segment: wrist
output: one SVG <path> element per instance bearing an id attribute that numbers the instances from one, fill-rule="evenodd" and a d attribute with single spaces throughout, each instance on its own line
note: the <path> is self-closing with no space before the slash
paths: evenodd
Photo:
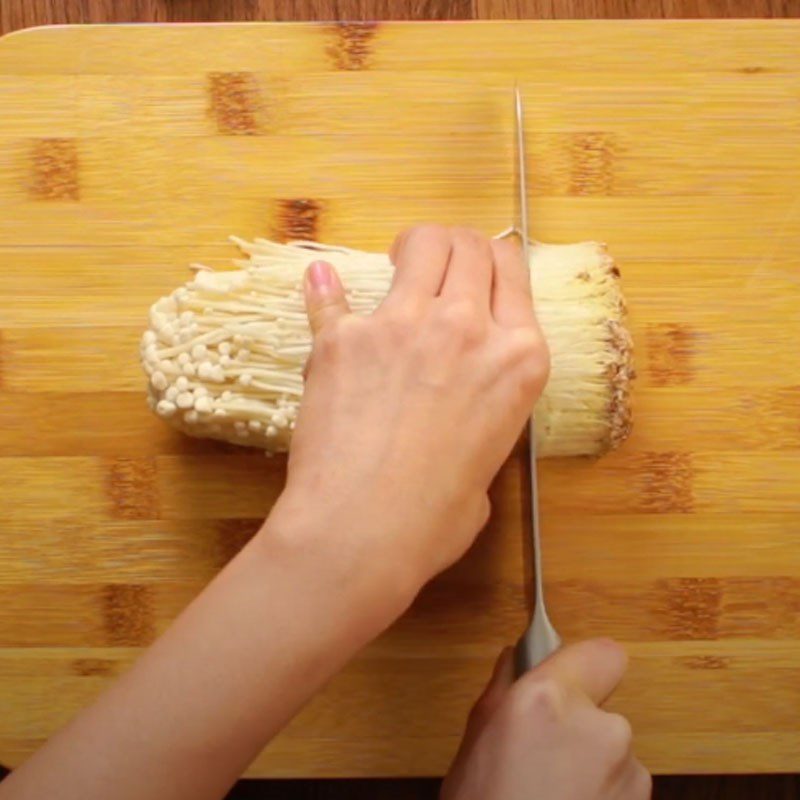
<path id="1" fill-rule="evenodd" d="M 278 500 L 258 534 L 256 543 L 265 558 L 282 560 L 306 580 L 309 589 L 322 599 L 326 613 L 340 608 L 353 634 L 366 642 L 375 637 L 396 620 L 410 605 L 421 585 L 409 564 L 380 547 L 381 536 L 379 531 L 365 532 L 362 515 L 346 513 L 342 508 L 330 509 L 312 499 L 305 492 L 286 489 Z"/>

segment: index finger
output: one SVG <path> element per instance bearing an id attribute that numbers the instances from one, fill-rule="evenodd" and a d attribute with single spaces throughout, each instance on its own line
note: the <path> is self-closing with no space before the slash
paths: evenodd
<path id="1" fill-rule="evenodd" d="M 442 225 L 425 224 L 413 227 L 398 235 L 390 251 L 390 258 L 395 268 L 395 272 L 389 296 L 405 298 L 435 297 L 441 288 L 451 255 L 452 243 L 450 231 Z"/>
<path id="2" fill-rule="evenodd" d="M 610 639 L 595 639 L 577 643 L 559 650 L 535 668 L 521 677 L 519 681 L 534 681 L 551 678 L 567 688 L 576 689 L 598 706 L 605 702 L 612 694 L 621 680 L 627 668 L 627 655 L 622 647 Z"/>

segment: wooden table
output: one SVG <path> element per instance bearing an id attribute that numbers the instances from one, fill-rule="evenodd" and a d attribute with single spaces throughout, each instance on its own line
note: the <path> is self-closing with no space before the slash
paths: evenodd
<path id="1" fill-rule="evenodd" d="M 800 7 L 795 0 L 409 0 L 405 2 L 390 0 L 239 0 L 97 0 L 4 0 L 0 5 L 0 32 L 46 24 L 122 22 L 294 20 L 449 19 L 518 19 L 725 18 L 800 17 Z"/>
<path id="2" fill-rule="evenodd" d="M 686 619 L 687 613 L 690 619 L 698 620 L 697 614 L 699 606 L 695 608 L 691 603 L 705 603 L 708 599 L 707 595 L 710 590 L 709 585 L 702 582 L 692 585 L 690 595 L 696 599 L 690 602 L 689 607 L 683 607 L 680 609 L 675 608 L 676 619 Z M 185 15 L 192 12 L 185 4 L 164 6 L 160 4 L 154 7 L 155 11 L 154 17 L 159 18 L 159 14 L 168 13 L 172 16 L 169 18 L 180 18 L 181 14 Z M 19 13 L 21 9 L 13 4 L 3 4 L 1 21 L 4 25 L 9 26 L 14 24 L 18 24 L 20 20 Z M 456 16 L 463 16 L 469 9 L 465 9 L 464 4 L 451 4 L 449 8 L 439 9 L 439 12 L 443 14 L 452 14 Z M 498 10 L 495 8 L 491 8 L 486 4 L 477 4 L 476 10 L 483 15 L 490 15 Z M 662 330 L 660 333 L 669 341 L 680 334 L 670 330 Z M 115 607 L 121 603 L 124 607 L 127 602 L 126 598 L 110 598 L 109 603 Z M 779 13 L 781 10 L 777 4 L 771 4 L 772 8 L 764 10 L 774 13 Z M 243 8 L 243 12 L 247 14 L 251 14 L 255 13 L 251 3 L 245 8 Z M 673 470 L 676 465 L 672 463 L 665 464 L 661 466 L 668 471 Z M 650 13 L 656 11 L 657 4 L 650 3 L 645 5 L 647 5 Z M 695 4 L 686 4 L 684 10 L 687 14 L 691 14 L 693 9 L 689 6 L 695 6 Z M 321 17 L 329 16 L 331 12 L 326 12 L 322 6 Z M 584 9 L 584 13 L 591 13 L 592 10 L 587 7 L 595 4 L 588 4 Z M 676 497 L 680 497 L 681 494 L 679 490 L 676 496 L 673 492 L 672 498 L 669 502 L 674 501 Z M 120 4 L 115 4 L 115 13 L 120 13 Z M 676 352 L 680 351 L 680 342 L 677 342 L 677 348 Z M 703 654 L 699 654 L 697 658 L 702 660 L 704 658 Z M 97 13 L 97 9 L 92 7 L 91 13 Z M 667 364 L 667 370 L 671 369 L 674 365 Z M 647 8 L 640 13 L 648 13 Z M 74 17 L 68 21 L 75 21 Z M 702 662 L 708 668 L 706 662 Z M 123 476 L 127 481 L 130 476 L 126 478 Z M 700 621 L 696 624 L 703 624 Z M 594 7 L 594 11 L 599 10 Z M 26 20 L 23 16 L 22 21 Z M 60 19 L 54 21 L 63 21 Z M 658 502 L 664 502 L 663 499 Z M 698 661 L 698 667 L 701 665 Z M 437 9 L 433 9 L 434 13 Z"/>

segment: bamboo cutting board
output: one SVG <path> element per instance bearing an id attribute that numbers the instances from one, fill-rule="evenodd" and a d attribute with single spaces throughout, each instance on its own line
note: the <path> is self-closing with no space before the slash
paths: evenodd
<path id="1" fill-rule="evenodd" d="M 222 264 L 235 254 L 227 235 L 313 238 L 365 248 L 386 248 L 397 229 L 420 220 L 467 223 L 495 233 L 512 219 L 511 85 L 518 80 L 526 98 L 534 233 L 547 241 L 606 240 L 621 265 L 638 357 L 634 435 L 622 450 L 601 460 L 550 461 L 540 467 L 546 576 L 554 621 L 567 640 L 607 634 L 627 644 L 632 669 L 612 705 L 631 717 L 641 758 L 656 772 L 800 770 L 800 375 L 797 340 L 800 300 L 800 24 L 751 22 L 148 26 L 38 29 L 0 41 L 0 482 L 0 761 L 14 766 L 127 666 L 249 537 L 281 489 L 282 461 L 178 436 L 147 411 L 136 346 L 150 302 L 185 279 L 190 261 Z M 335 680 L 252 766 L 251 775 L 423 775 L 443 773 L 458 742 L 463 719 L 501 646 L 514 640 L 526 620 L 523 556 L 527 508 L 521 447 L 496 480 L 493 521 L 466 559 L 426 588 L 411 612 Z"/>

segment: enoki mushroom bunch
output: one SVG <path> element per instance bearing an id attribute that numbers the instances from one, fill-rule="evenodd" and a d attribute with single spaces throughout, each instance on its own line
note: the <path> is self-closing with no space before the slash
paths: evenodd
<path id="1" fill-rule="evenodd" d="M 194 278 L 153 305 L 141 345 L 142 362 L 149 379 L 148 402 L 158 415 L 186 433 L 279 452 L 288 448 L 303 390 L 303 368 L 312 348 L 302 293 L 303 274 L 308 262 L 320 256 L 334 265 L 342 279 L 352 311 L 363 315 L 371 312 L 388 291 L 393 269 L 386 255 L 299 241 L 283 244 L 261 239 L 250 242 L 233 238 L 247 258 L 234 261 L 235 270 L 216 271 L 196 264 Z M 602 245 L 589 242 L 570 245 L 533 244 L 530 250 L 530 266 L 537 313 L 551 351 L 551 377 L 535 411 L 538 451 L 540 456 L 596 454 L 620 444 L 630 429 L 629 386 L 632 376 L 630 337 L 623 324 L 624 310 L 617 267 Z"/>

